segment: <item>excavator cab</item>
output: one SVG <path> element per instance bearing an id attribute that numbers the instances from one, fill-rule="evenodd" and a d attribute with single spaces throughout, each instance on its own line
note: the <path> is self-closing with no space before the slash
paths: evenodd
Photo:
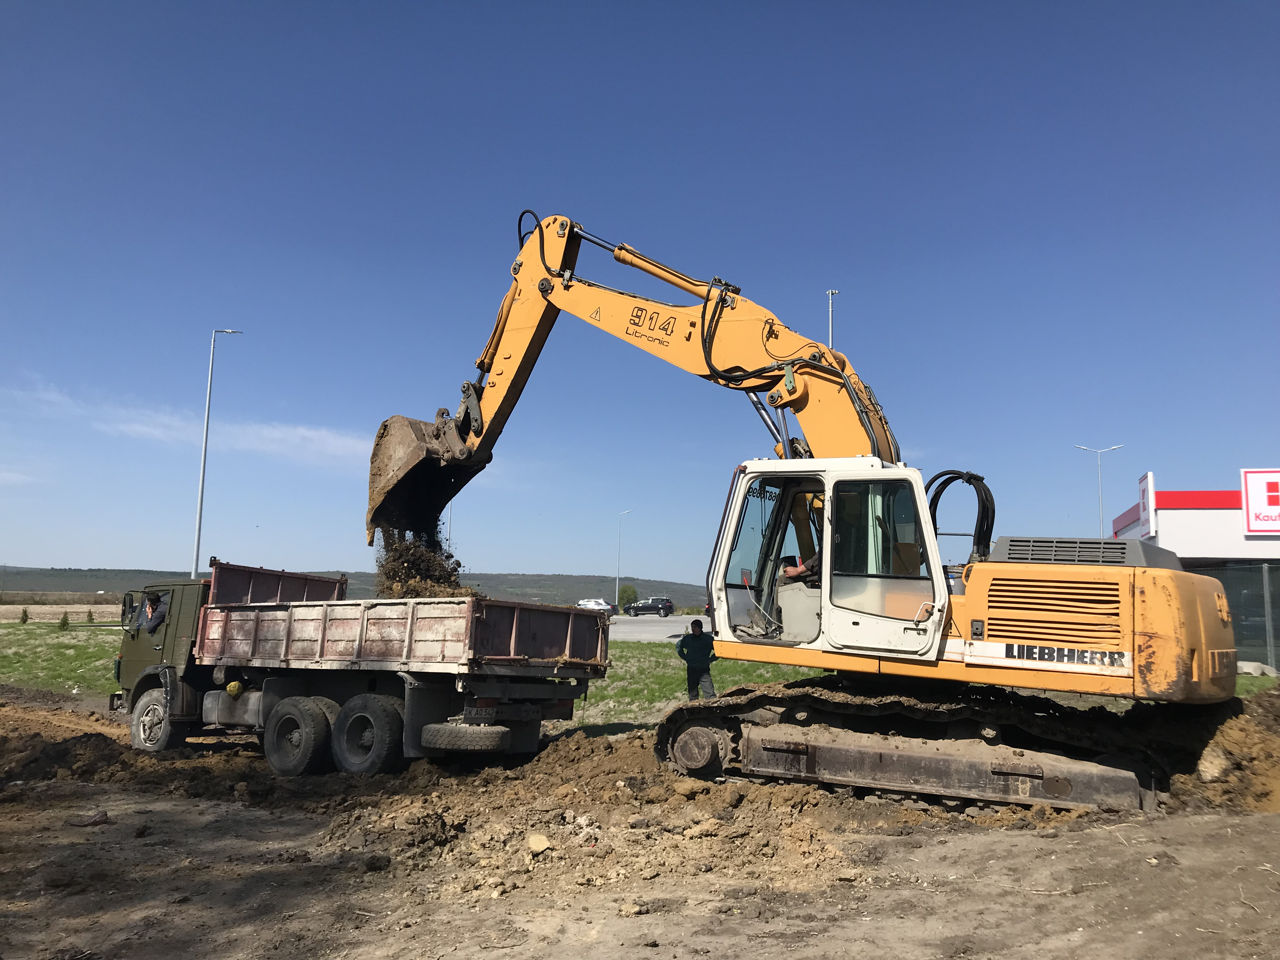
<path id="1" fill-rule="evenodd" d="M 948 589 L 920 475 L 912 469 L 887 465 L 873 457 L 821 461 L 752 462 L 738 472 L 713 563 L 711 584 L 718 640 L 923 659 L 937 657 L 947 613 Z M 782 570 L 818 555 L 812 575 L 788 579 Z"/>

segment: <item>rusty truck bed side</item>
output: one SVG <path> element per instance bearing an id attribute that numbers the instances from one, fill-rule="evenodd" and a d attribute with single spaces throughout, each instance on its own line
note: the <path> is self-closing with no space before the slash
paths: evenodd
<path id="1" fill-rule="evenodd" d="M 429 599 L 210 604 L 203 610 L 194 652 L 197 663 L 214 666 L 339 669 L 578 678 L 603 676 L 607 662 L 607 620 L 596 612 L 573 608 L 474 598 L 433 598 Z"/>

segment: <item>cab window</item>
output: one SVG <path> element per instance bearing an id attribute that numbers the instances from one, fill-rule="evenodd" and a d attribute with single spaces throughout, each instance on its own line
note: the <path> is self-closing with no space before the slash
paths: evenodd
<path id="1" fill-rule="evenodd" d="M 928 558 L 913 488 L 906 480 L 878 480 L 874 481 L 842 481 L 835 484 L 832 538 L 833 545 L 831 599 L 837 605 L 871 614 L 909 620 L 916 618 L 921 604 L 933 600 Z"/>

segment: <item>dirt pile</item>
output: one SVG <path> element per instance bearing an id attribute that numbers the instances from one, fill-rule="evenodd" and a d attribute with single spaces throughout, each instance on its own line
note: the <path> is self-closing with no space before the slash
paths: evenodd
<path id="1" fill-rule="evenodd" d="M 1172 777 L 1172 797 L 1177 804 L 1188 810 L 1226 809 L 1257 812 L 1280 812 L 1280 687 L 1244 700 L 1240 713 L 1224 718 L 1213 726 L 1211 735 L 1195 759 L 1195 769 Z"/>
<path id="2" fill-rule="evenodd" d="M 472 588 L 461 584 L 459 577 L 462 565 L 440 541 L 437 534 L 412 536 L 402 531 L 398 532 L 383 529 L 379 534 L 379 543 L 375 587 L 377 597 L 395 599 L 418 597 L 455 597 L 480 595 Z"/>
<path id="3" fill-rule="evenodd" d="M 106 770 L 112 770 L 120 764 L 128 747 L 101 733 L 82 733 L 66 739 L 49 741 L 38 732 L 14 737 L 0 735 L 0 781 L 16 781 L 58 779 L 92 780 Z"/>
<path id="4" fill-rule="evenodd" d="M 695 881 L 704 874 L 729 875 L 783 890 L 814 890 L 839 879 L 855 884 L 862 877 L 857 864 L 878 862 L 876 836 L 938 836 L 971 829 L 1069 830 L 1108 819 L 1034 809 L 900 802 L 800 784 L 713 783 L 679 777 L 656 764 L 651 732 L 637 731 L 610 737 L 575 732 L 554 740 L 534 759 L 520 768 L 450 769 L 420 763 L 385 785 L 383 793 L 344 805 L 334 814 L 319 856 L 422 881 L 424 897 L 500 898 L 520 889 L 556 897 L 576 888 L 610 888 L 622 893 L 649 886 L 650 895 L 628 902 L 641 912 L 655 906 L 661 881 Z"/>
<path id="5" fill-rule="evenodd" d="M 1121 817 L 966 803 L 883 798 L 801 784 L 714 783 L 680 777 L 659 765 L 653 755 L 654 732 L 641 729 L 607 737 L 576 730 L 554 737 L 536 757 L 521 766 L 442 765 L 420 760 L 399 775 L 365 778 L 337 774 L 293 779 L 272 776 L 253 738 L 193 740 L 187 747 L 156 756 L 129 750 L 126 729 L 100 716 L 87 718 L 39 708 L 0 707 L 0 802 L 22 781 L 77 781 L 139 789 L 170 797 L 221 801 L 280 811 L 304 812 L 328 825 L 312 855 L 360 873 L 385 872 L 412 880 L 423 897 L 503 897 L 521 888 L 553 896 L 567 888 L 611 888 L 634 898 L 637 885 L 690 881 L 710 872 L 793 892 L 816 889 L 836 881 L 857 885 L 867 878 L 883 839 L 919 836 L 921 843 L 974 830 L 1028 830 L 1045 836 L 1126 820 Z M 1280 691 L 1255 698 L 1215 729 L 1197 767 L 1174 776 L 1171 809 L 1183 811 L 1280 811 Z M 633 901 L 636 909 L 649 909 L 656 894 Z"/>
<path id="6" fill-rule="evenodd" d="M 855 949 L 912 960 L 1005 956 L 1019 960 L 1061 960 L 1086 955 L 1111 960 L 1154 953 L 1176 960 L 1213 956 L 1272 956 L 1276 935 L 1277 819 L 1233 815 L 1277 766 L 1280 696 L 1272 693 L 1225 721 L 1210 740 L 1230 761 L 1224 777 L 1200 786 L 1216 786 L 1229 811 L 1211 816 L 1125 817 L 865 797 L 798 784 L 711 783 L 677 777 L 653 759 L 654 733 L 641 729 L 608 736 L 573 731 L 554 737 L 534 759 L 518 767 L 415 763 L 400 775 L 364 778 L 335 774 L 284 780 L 271 775 L 253 738 L 192 740 L 188 747 L 153 757 L 127 749 L 127 728 L 102 715 L 77 714 L 41 703 L 0 702 L 0 898 L 10 905 L 0 935 L 3 956 L 137 958 L 241 956 L 277 960 L 353 955 L 387 960 L 447 954 L 470 960 L 514 947 L 532 958 L 748 955 L 768 944 L 812 960 Z"/>
<path id="7" fill-rule="evenodd" d="M 252 737 L 228 742 L 198 739 L 181 749 L 154 756 L 129 749 L 126 729 L 101 717 L 87 719 L 39 708 L 0 707 L 0 758 L 0 803 L 20 800 L 21 782 L 80 781 L 181 799 L 221 801 L 269 810 L 304 812 L 329 824 L 312 856 L 360 873 L 389 871 L 422 885 L 422 896 L 444 898 L 463 893 L 483 899 L 525 888 L 553 895 L 567 887 L 609 887 L 621 890 L 662 877 L 695 879 L 705 873 L 728 871 L 784 889 L 801 890 L 831 882 L 833 873 L 850 869 L 850 856 L 875 859 L 868 835 L 906 836 L 920 830 L 930 835 L 977 828 L 1074 829 L 1074 823 L 1099 821 L 1047 811 L 887 800 L 797 784 L 712 783 L 682 778 L 659 766 L 653 755 L 653 733 L 642 729 L 606 738 L 576 731 L 555 738 L 531 762 L 511 768 L 415 763 L 400 775 L 365 778 L 337 774 L 291 779 L 273 777 Z M 67 719 L 65 726 L 50 723 L 50 715 Z"/>

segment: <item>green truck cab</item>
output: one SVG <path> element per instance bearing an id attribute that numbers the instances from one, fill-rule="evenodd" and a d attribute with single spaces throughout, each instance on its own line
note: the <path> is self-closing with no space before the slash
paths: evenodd
<path id="1" fill-rule="evenodd" d="M 182 742 L 186 724 L 197 720 L 198 700 L 196 689 L 182 679 L 194 668 L 192 642 L 198 627 L 199 612 L 209 597 L 209 582 L 184 580 L 153 584 L 124 594 L 121 610 L 122 641 L 115 662 L 115 677 L 122 690 L 110 696 L 111 710 L 122 710 L 131 715 L 131 738 L 135 749 L 165 750 Z M 158 603 L 159 622 L 147 615 L 148 597 Z"/>

